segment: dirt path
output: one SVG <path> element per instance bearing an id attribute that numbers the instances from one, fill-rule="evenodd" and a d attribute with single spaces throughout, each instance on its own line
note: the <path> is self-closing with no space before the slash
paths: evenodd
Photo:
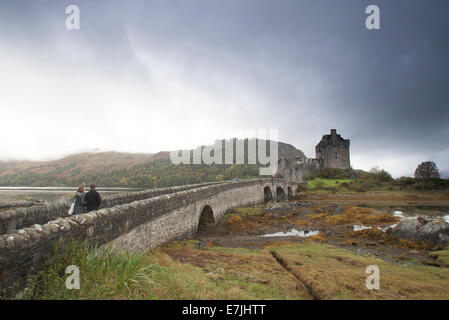
<path id="1" fill-rule="evenodd" d="M 274 251 L 272 251 L 271 254 L 278 264 L 282 267 L 293 276 L 294 276 L 298 283 L 298 286 L 301 291 L 306 292 L 307 292 L 308 295 L 306 297 L 307 300 L 320 300 L 319 296 L 318 296 L 314 293 L 313 288 L 309 286 L 306 282 L 302 281 L 300 277 L 299 277 L 294 273 L 292 271 L 286 262 Z"/>

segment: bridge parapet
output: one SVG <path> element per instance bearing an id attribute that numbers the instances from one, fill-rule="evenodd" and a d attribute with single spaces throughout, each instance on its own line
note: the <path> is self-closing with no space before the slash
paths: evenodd
<path id="1" fill-rule="evenodd" d="M 43 205 L 38 205 L 26 208 L 11 210 L 0 212 L 0 234 L 10 233 L 14 230 L 31 226 L 34 224 L 44 224 L 52 220 L 62 217 L 66 217 L 73 199 L 65 199 L 67 200 L 53 202 Z M 226 182 L 212 182 L 171 187 L 151 189 L 133 192 L 125 192 L 117 194 L 103 196 L 100 208 L 109 208 L 118 205 L 146 199 L 164 194 L 168 194 L 191 189 L 203 186 L 218 184 Z"/>

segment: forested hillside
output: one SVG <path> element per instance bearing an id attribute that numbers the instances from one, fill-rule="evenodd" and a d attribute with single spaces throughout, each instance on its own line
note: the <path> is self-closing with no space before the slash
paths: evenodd
<path id="1" fill-rule="evenodd" d="M 59 160 L 44 162 L 23 161 L 7 162 L 0 162 L 0 186 L 68 186 L 87 185 L 94 182 L 98 185 L 113 187 L 119 186 L 124 187 L 143 187 L 147 188 L 169 186 L 203 182 L 228 180 L 237 177 L 241 179 L 259 177 L 259 165 L 250 164 L 238 165 L 197 165 L 189 164 L 175 165 L 170 162 L 169 152 L 162 152 L 155 154 L 140 154 L 109 152 L 102 152 L 98 153 L 84 153 L 71 155 Z M 290 159 L 297 157 L 305 157 L 302 152 L 289 144 L 279 143 L 279 154 L 283 154 Z M 245 164 L 248 156 L 245 152 Z"/>

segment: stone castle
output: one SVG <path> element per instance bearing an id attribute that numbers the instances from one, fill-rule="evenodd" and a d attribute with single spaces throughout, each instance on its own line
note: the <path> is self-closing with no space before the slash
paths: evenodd
<path id="1" fill-rule="evenodd" d="M 336 129 L 331 129 L 330 134 L 324 135 L 321 140 L 316 146 L 315 150 L 316 154 L 316 158 L 296 157 L 296 161 L 289 161 L 285 156 L 281 154 L 278 163 L 278 169 L 276 175 L 278 177 L 299 182 L 304 183 L 311 177 L 316 174 L 322 169 L 329 168 L 350 169 L 350 155 L 349 151 L 350 141 L 349 139 L 343 139 L 339 133 L 338 135 Z"/>

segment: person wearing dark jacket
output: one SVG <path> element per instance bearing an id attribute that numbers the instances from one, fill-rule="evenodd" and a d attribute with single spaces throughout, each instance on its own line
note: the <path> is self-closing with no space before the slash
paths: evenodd
<path id="1" fill-rule="evenodd" d="M 100 194 L 96 191 L 96 186 L 97 185 L 93 184 L 90 186 L 91 190 L 85 195 L 85 200 L 87 208 L 87 212 L 93 211 L 97 210 L 99 206 L 101 203 L 101 198 Z"/>

